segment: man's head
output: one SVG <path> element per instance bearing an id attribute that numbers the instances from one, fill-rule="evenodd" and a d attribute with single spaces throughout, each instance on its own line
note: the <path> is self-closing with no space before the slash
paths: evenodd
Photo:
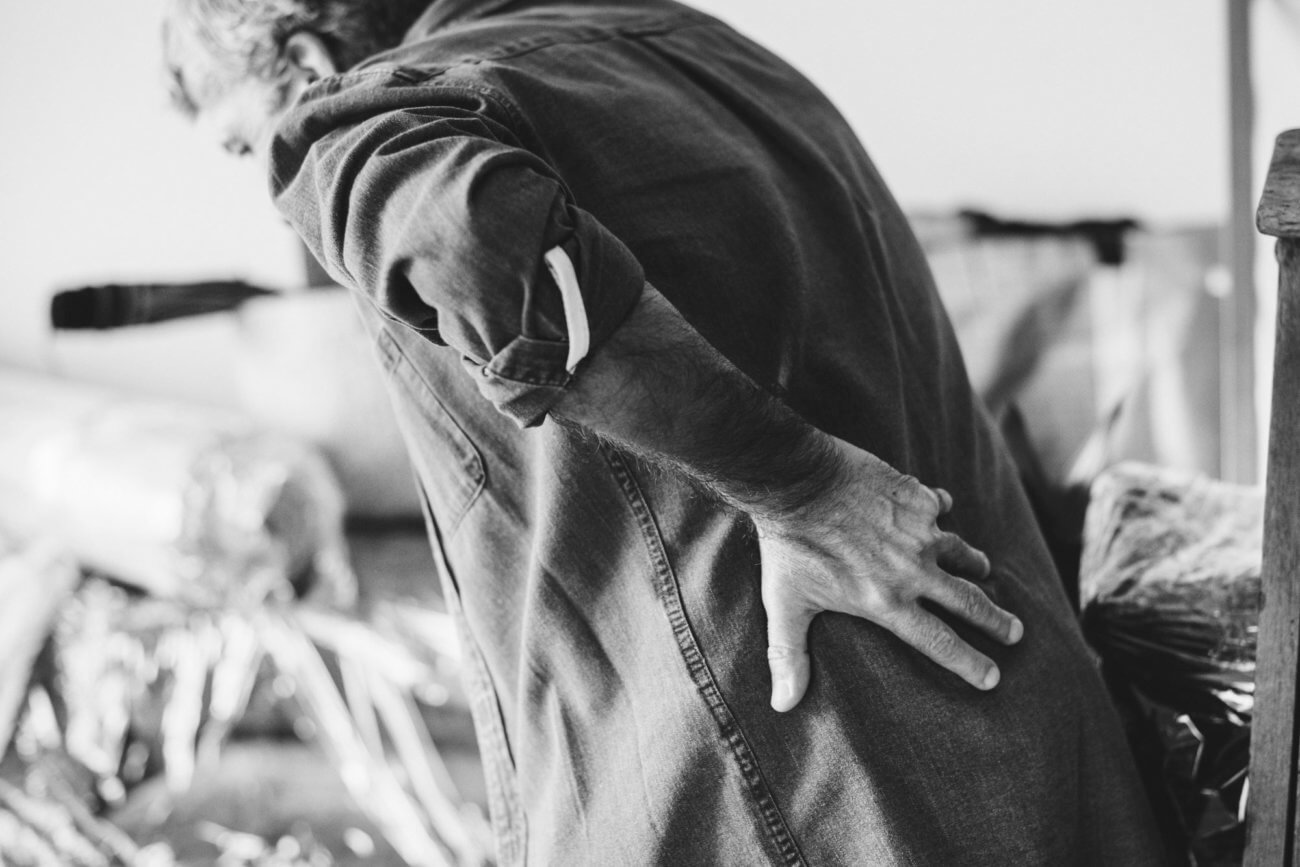
<path id="1" fill-rule="evenodd" d="M 168 0 L 163 25 L 164 56 L 174 104 L 183 112 L 196 119 L 228 150 L 239 155 L 259 152 L 278 118 L 307 83 L 350 67 L 374 53 L 396 45 L 430 0 Z"/>

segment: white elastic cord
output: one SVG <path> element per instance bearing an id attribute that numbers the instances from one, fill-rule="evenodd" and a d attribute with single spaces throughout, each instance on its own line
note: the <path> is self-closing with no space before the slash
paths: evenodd
<path id="1" fill-rule="evenodd" d="M 590 331 L 584 302 L 573 265 L 567 253 L 561 247 L 556 247 L 544 254 L 544 260 L 553 279 L 560 290 L 568 335 L 568 354 L 565 368 L 572 374 L 588 353 L 590 344 Z"/>

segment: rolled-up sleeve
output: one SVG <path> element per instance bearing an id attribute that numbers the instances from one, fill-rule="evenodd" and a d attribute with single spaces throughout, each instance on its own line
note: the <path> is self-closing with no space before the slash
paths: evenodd
<path id="1" fill-rule="evenodd" d="M 278 131 L 271 150 L 272 191 L 278 207 L 334 278 L 367 294 L 388 316 L 459 352 L 487 398 L 521 425 L 538 424 L 581 368 L 582 360 L 597 350 L 630 312 L 645 284 L 642 269 L 628 248 L 578 205 L 546 162 L 520 143 L 509 104 L 498 95 L 442 83 L 410 82 L 397 71 L 375 71 L 326 82 L 291 112 Z"/>

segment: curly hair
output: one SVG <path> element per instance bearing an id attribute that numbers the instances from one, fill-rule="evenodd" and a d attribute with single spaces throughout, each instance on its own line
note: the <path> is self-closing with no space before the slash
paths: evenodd
<path id="1" fill-rule="evenodd" d="M 310 32 L 322 40 L 341 69 L 349 68 L 374 53 L 395 46 L 427 6 L 430 0 L 168 0 L 163 17 L 163 52 L 172 103 L 184 113 L 193 116 L 205 98 L 229 84 L 249 78 L 281 83 L 286 77 L 289 68 L 284 52 L 286 42 L 295 32 Z"/>

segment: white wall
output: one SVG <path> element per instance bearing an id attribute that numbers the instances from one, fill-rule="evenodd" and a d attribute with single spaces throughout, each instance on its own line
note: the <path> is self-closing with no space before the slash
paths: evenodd
<path id="1" fill-rule="evenodd" d="M 773 0 L 697 0 L 697 4 L 782 52 L 826 90 L 848 116 L 904 205 L 944 207 L 967 203 L 1016 214 L 1059 215 L 1130 213 L 1158 220 L 1220 220 L 1227 205 L 1224 0 L 1098 0 L 1058 2 L 1039 0 L 863 0 L 856 2 Z"/>
<path id="2" fill-rule="evenodd" d="M 1130 213 L 1159 220 L 1219 220 L 1226 206 L 1222 0 L 1093 0 L 1058 4 L 1035 0 L 699 0 L 700 4 L 785 54 L 828 90 L 853 122 L 905 206 L 933 208 L 973 205 L 1017 215 L 1065 216 Z M 165 392 L 185 391 L 194 380 L 221 393 L 225 337 L 194 325 L 161 326 L 131 337 L 50 338 L 45 327 L 49 294 L 64 285 L 105 280 L 191 279 L 231 275 L 286 288 L 301 279 L 297 249 L 264 200 L 261 181 L 199 140 L 166 106 L 157 63 L 156 1 L 49 0 L 11 3 L 0 9 L 0 248 L 5 315 L 0 317 L 0 360 L 53 368 L 93 378 L 161 383 Z"/>
<path id="3" fill-rule="evenodd" d="M 288 231 L 266 202 L 263 180 L 206 144 L 167 105 L 159 61 L 158 0 L 115 3 L 92 0 L 46 0 L 30 3 L 9 1 L 0 6 L 0 296 L 5 302 L 0 321 L 0 361 L 60 369 L 108 380 L 136 377 L 166 383 L 165 391 L 184 391 L 185 381 L 220 379 L 220 351 L 226 342 L 210 328 L 168 327 L 135 341 L 86 340 L 76 337 L 53 344 L 47 328 L 49 295 L 58 288 L 92 282 L 198 279 L 233 275 L 279 288 L 300 280 L 301 259 Z"/>

